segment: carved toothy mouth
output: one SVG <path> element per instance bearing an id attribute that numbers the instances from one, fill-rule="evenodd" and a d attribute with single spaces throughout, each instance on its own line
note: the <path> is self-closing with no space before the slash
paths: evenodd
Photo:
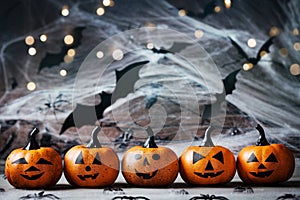
<path id="1" fill-rule="evenodd" d="M 195 172 L 193 173 L 200 177 L 204 178 L 208 178 L 208 177 L 212 178 L 216 177 L 220 175 L 225 171 L 223 170 L 215 173 L 213 172 L 200 173 L 202 172 Z"/>
<path id="2" fill-rule="evenodd" d="M 145 179 L 151 179 L 152 178 L 157 174 L 158 170 L 154 171 L 155 172 L 145 173 L 139 172 L 139 171 L 135 169 L 136 174 L 137 176 L 142 178 Z"/>
<path id="3" fill-rule="evenodd" d="M 269 170 L 271 171 L 257 172 L 249 172 L 252 176 L 260 178 L 262 178 L 270 176 L 273 172 L 275 170 Z"/>
<path id="4" fill-rule="evenodd" d="M 23 178 L 24 178 L 28 180 L 35 180 L 40 178 L 44 173 L 43 171 L 42 173 L 34 175 L 28 176 L 30 175 L 20 174 Z"/>
<path id="5" fill-rule="evenodd" d="M 93 179 L 92 180 L 96 179 L 99 174 L 100 173 L 97 173 L 93 175 L 77 175 L 80 179 L 84 181 L 89 178 Z"/>

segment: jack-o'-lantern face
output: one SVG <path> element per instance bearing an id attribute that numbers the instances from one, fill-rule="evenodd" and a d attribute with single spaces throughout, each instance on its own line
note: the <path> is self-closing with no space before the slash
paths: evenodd
<path id="1" fill-rule="evenodd" d="M 129 184 L 140 186 L 163 186 L 171 184 L 176 179 L 178 172 L 178 160 L 176 155 L 171 149 L 163 147 L 151 148 L 145 148 L 140 146 L 136 146 L 128 150 L 124 155 L 122 162 L 122 172 L 125 179 Z"/>
<path id="2" fill-rule="evenodd" d="M 112 149 L 107 147 L 95 148 L 87 148 L 83 146 L 76 146 L 69 150 L 66 154 L 64 159 L 65 161 L 65 166 L 64 171 L 66 178 L 71 184 L 84 187 L 94 187 L 111 185 L 117 177 L 119 170 L 119 161 L 117 156 Z"/>
<path id="3" fill-rule="evenodd" d="M 236 168 L 235 167 L 235 160 L 233 154 L 229 150 L 225 148 L 220 146 L 208 147 L 195 146 L 191 146 L 186 149 L 181 156 L 179 160 L 180 162 L 180 173 L 182 177 L 187 183 L 192 184 L 203 185 L 216 184 L 220 184 L 229 182 L 233 177 L 235 173 Z"/>

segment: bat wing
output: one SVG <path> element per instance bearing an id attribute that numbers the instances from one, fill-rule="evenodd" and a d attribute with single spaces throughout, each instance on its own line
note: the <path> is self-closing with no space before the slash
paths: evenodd
<path id="1" fill-rule="evenodd" d="M 155 48 L 151 49 L 154 53 L 166 54 L 169 53 L 173 54 L 181 51 L 187 47 L 187 46 L 191 45 L 190 43 L 178 42 L 174 42 L 172 46 L 168 49 L 161 48 L 159 49 Z"/>
<path id="2" fill-rule="evenodd" d="M 111 103 L 115 102 L 118 99 L 127 96 L 127 94 L 134 92 L 134 86 L 135 82 L 139 79 L 139 74 L 138 76 L 139 70 L 146 64 L 150 62 L 148 61 L 140 61 L 142 62 L 137 62 L 130 65 L 126 67 L 122 70 L 118 71 L 118 70 L 115 71 L 116 75 L 116 86 L 113 93 Z"/>
<path id="3" fill-rule="evenodd" d="M 241 45 L 239 45 L 230 37 L 228 37 L 230 40 L 233 46 L 237 49 L 239 54 L 246 59 L 249 60 L 249 57 L 248 56 L 240 46 Z"/>
<path id="4" fill-rule="evenodd" d="M 232 92 L 235 88 L 235 85 L 237 81 L 237 78 L 236 77 L 238 73 L 239 73 L 241 69 L 237 69 L 239 70 L 236 70 L 231 73 L 222 80 L 224 85 L 225 92 L 226 96 L 228 94 L 232 94 Z"/>
<path id="5" fill-rule="evenodd" d="M 256 57 L 257 62 L 260 61 L 261 57 L 261 53 L 265 51 L 265 52 L 270 53 L 270 50 L 269 49 L 272 44 L 273 44 L 273 39 L 276 37 L 274 36 L 272 37 L 270 37 L 262 46 L 259 50 Z"/>
<path id="6" fill-rule="evenodd" d="M 70 48 L 74 48 L 78 47 L 81 43 L 82 35 L 82 31 L 86 28 L 84 27 L 75 27 L 71 33 L 72 35 L 75 39 L 72 45 L 65 45 L 61 48 L 60 52 L 56 53 L 46 53 L 45 57 L 41 60 L 38 71 L 39 72 L 44 68 L 49 67 L 56 66 L 63 62 L 64 62 L 64 58 Z"/>

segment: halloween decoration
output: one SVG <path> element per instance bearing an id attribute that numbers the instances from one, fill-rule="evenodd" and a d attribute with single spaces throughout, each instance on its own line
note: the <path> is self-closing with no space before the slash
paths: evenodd
<path id="1" fill-rule="evenodd" d="M 36 136 L 39 131 L 36 127 L 29 133 L 27 145 L 23 148 L 16 149 L 11 152 L 6 161 L 5 168 L 5 173 L 10 184 L 17 188 L 31 189 L 42 188 L 47 188 L 53 186 L 57 183 L 61 176 L 62 172 L 62 161 L 60 156 L 53 148 L 47 147 L 40 147 L 36 140 Z"/>
<path id="2" fill-rule="evenodd" d="M 122 188 L 118 187 L 113 187 L 112 186 L 104 188 L 103 193 L 106 194 L 125 194 L 125 193 Z"/>
<path id="3" fill-rule="evenodd" d="M 177 195 L 187 195 L 190 193 L 184 189 L 180 189 L 182 190 L 172 190 L 171 192 Z"/>
<path id="4" fill-rule="evenodd" d="M 185 149 L 179 159 L 180 169 L 180 174 L 184 181 L 189 184 L 198 185 L 204 185 L 223 184 L 231 181 L 235 173 L 236 169 L 235 164 L 235 160 L 234 156 L 232 152 L 226 148 L 221 146 L 216 146 L 212 143 L 210 135 L 213 127 L 209 126 L 205 133 L 204 144 L 201 146 L 191 146 Z"/>
<path id="5" fill-rule="evenodd" d="M 170 149 L 166 147 L 161 147 L 157 146 L 154 140 L 154 135 L 151 128 L 149 126 L 146 130 L 148 134 L 148 138 L 143 146 L 137 146 L 133 147 L 126 152 L 125 153 L 122 160 L 122 172 L 125 179 L 127 183 L 138 186 L 151 187 L 157 187 L 170 185 L 177 178 L 179 168 L 177 155 Z"/>
<path id="6" fill-rule="evenodd" d="M 112 199 L 113 200 L 151 200 L 149 198 L 142 196 L 136 196 L 138 197 L 130 196 L 117 196 Z"/>
<path id="7" fill-rule="evenodd" d="M 200 195 L 202 196 L 196 196 L 189 199 L 192 200 L 201 200 L 199 199 L 206 200 L 230 200 L 227 198 L 222 196 L 218 196 L 206 194 L 207 195 L 201 194 Z"/>
<path id="8" fill-rule="evenodd" d="M 111 148 L 107 147 L 102 147 L 97 137 L 98 132 L 100 131 L 100 127 L 97 126 L 92 133 L 91 140 L 86 146 L 82 145 L 75 146 L 70 149 L 66 154 L 64 158 L 65 167 L 64 168 L 64 173 L 66 178 L 69 183 L 76 186 L 85 187 L 101 187 L 108 186 L 114 183 L 118 175 L 119 171 L 119 160 L 117 155 Z"/>
<path id="9" fill-rule="evenodd" d="M 288 180 L 292 175 L 294 171 L 295 165 L 295 160 L 293 154 L 287 147 L 282 144 L 269 144 L 265 136 L 265 133 L 262 127 L 258 124 L 256 128 L 259 132 L 260 136 L 255 146 L 248 146 L 242 149 L 239 154 L 237 158 L 237 171 L 239 176 L 245 183 L 252 184 L 271 184 L 275 183 L 284 182 Z"/>
<path id="10" fill-rule="evenodd" d="M 65 120 L 62 126 L 60 133 L 61 134 L 66 130 L 71 127 L 75 127 L 75 125 L 79 128 L 84 125 L 94 125 L 97 120 L 103 118 L 103 111 L 107 108 L 119 98 L 123 97 L 132 92 L 134 88 L 134 83 L 139 79 L 138 72 L 143 66 L 150 61 L 140 61 L 142 62 L 137 62 L 127 66 L 123 70 L 115 71 L 116 77 L 116 86 L 114 90 L 113 94 L 107 93 L 103 91 L 99 94 L 101 99 L 100 103 L 94 106 L 90 106 L 79 104 L 77 104 L 75 110 L 69 114 L 69 115 Z M 125 75 L 129 77 L 124 85 L 125 78 L 121 78 Z M 74 118 L 74 116 L 81 116 L 78 118 Z"/>
<path id="11" fill-rule="evenodd" d="M 295 194 L 285 194 L 285 195 L 277 197 L 276 200 L 284 200 L 288 199 L 293 200 L 298 200 L 300 198 L 299 194 L 297 197 Z"/>
<path id="12" fill-rule="evenodd" d="M 60 198 L 52 194 L 44 194 L 44 191 L 39 192 L 38 194 L 34 193 L 35 194 L 29 194 L 25 196 L 20 197 L 19 200 L 34 199 L 34 200 L 43 199 L 60 199 Z"/>
<path id="13" fill-rule="evenodd" d="M 240 186 L 235 187 L 233 191 L 233 192 L 244 193 L 242 192 L 250 193 L 254 193 L 253 189 L 249 186 L 246 187 L 242 186 L 238 185 Z"/>

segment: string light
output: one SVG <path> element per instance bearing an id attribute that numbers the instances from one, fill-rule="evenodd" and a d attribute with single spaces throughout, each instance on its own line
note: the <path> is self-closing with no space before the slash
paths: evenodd
<path id="1" fill-rule="evenodd" d="M 74 41 L 74 39 L 72 35 L 66 35 L 64 38 L 64 43 L 67 45 L 71 45 Z"/>
<path id="2" fill-rule="evenodd" d="M 27 36 L 25 39 L 25 43 L 28 45 L 33 45 L 35 41 L 33 37 L 34 36 Z"/>
<path id="3" fill-rule="evenodd" d="M 28 82 L 26 87 L 28 87 L 26 88 L 30 91 L 32 91 L 36 89 L 36 84 L 33 82 Z"/>
<path id="4" fill-rule="evenodd" d="M 282 48 L 279 50 L 279 54 L 283 57 L 287 57 L 288 55 L 288 49 L 286 48 Z"/>
<path id="5" fill-rule="evenodd" d="M 110 0 L 110 5 L 108 6 L 112 7 L 116 4 L 115 3 L 113 0 Z"/>
<path id="6" fill-rule="evenodd" d="M 299 30 L 296 28 L 294 28 L 292 32 L 294 36 L 298 36 L 299 34 Z"/>
<path id="7" fill-rule="evenodd" d="M 256 40 L 254 38 L 250 38 L 247 42 L 247 44 L 250 48 L 254 48 L 256 45 Z"/>
<path id="8" fill-rule="evenodd" d="M 76 53 L 77 52 L 73 49 L 69 49 L 67 52 L 67 55 L 71 57 L 74 57 Z"/>
<path id="9" fill-rule="evenodd" d="M 118 60 L 122 60 L 124 55 L 122 50 L 118 49 L 117 49 L 113 51 L 112 55 L 113 59 Z"/>
<path id="10" fill-rule="evenodd" d="M 147 27 L 149 31 L 151 31 L 155 30 L 156 26 L 155 24 L 151 22 L 147 22 L 145 25 L 145 27 Z"/>
<path id="11" fill-rule="evenodd" d="M 253 68 L 253 64 L 251 63 L 245 63 L 243 64 L 243 68 L 246 72 L 247 71 Z"/>
<path id="12" fill-rule="evenodd" d="M 61 14 L 63 16 L 68 16 L 70 12 L 69 13 L 69 9 L 67 5 L 66 5 L 62 7 Z"/>
<path id="13" fill-rule="evenodd" d="M 183 9 L 182 9 L 178 11 L 178 15 L 182 17 L 185 16 L 186 16 L 186 11 Z"/>
<path id="14" fill-rule="evenodd" d="M 293 46 L 296 51 L 300 51 L 300 42 L 296 42 L 296 44 L 295 42 Z"/>
<path id="15" fill-rule="evenodd" d="M 96 11 L 97 15 L 100 16 L 104 15 L 105 11 L 105 10 L 103 7 L 99 7 Z"/>
<path id="16" fill-rule="evenodd" d="M 46 42 L 47 40 L 47 36 L 45 34 L 41 34 L 43 35 L 40 35 L 40 41 L 42 42 Z"/>
<path id="17" fill-rule="evenodd" d="M 224 2 L 226 9 L 230 9 L 231 5 L 231 0 L 224 0 Z"/>
<path id="18" fill-rule="evenodd" d="M 267 55 L 268 53 L 265 51 L 261 51 L 260 54 L 261 57 L 263 57 Z"/>
<path id="19" fill-rule="evenodd" d="M 214 9 L 215 12 L 218 13 L 221 11 L 221 7 L 219 6 L 215 6 Z"/>
<path id="20" fill-rule="evenodd" d="M 154 48 L 154 44 L 150 42 L 147 44 L 147 48 L 149 49 L 153 49 Z"/>
<path id="21" fill-rule="evenodd" d="M 106 6 L 110 6 L 111 3 L 110 0 L 103 0 L 103 5 Z"/>
<path id="22" fill-rule="evenodd" d="M 60 76 L 64 77 L 67 76 L 67 71 L 65 69 L 61 69 L 59 73 L 60 75 Z"/>
<path id="23" fill-rule="evenodd" d="M 275 26 L 271 27 L 271 28 L 269 32 L 269 36 L 271 36 L 271 37 L 279 35 L 280 31 L 276 26 Z"/>
<path id="24" fill-rule="evenodd" d="M 64 61 L 65 63 L 69 63 L 73 62 L 74 58 L 74 57 L 67 55 L 64 56 Z"/>
<path id="25" fill-rule="evenodd" d="M 102 51 L 98 51 L 96 54 L 96 57 L 100 59 L 104 57 L 104 53 Z"/>
<path id="26" fill-rule="evenodd" d="M 294 63 L 294 65 L 293 63 L 290 67 L 290 72 L 291 74 L 296 76 L 300 74 L 300 68 L 299 64 Z"/>
<path id="27" fill-rule="evenodd" d="M 28 50 L 28 54 L 31 56 L 37 55 L 36 54 L 37 52 L 35 48 L 34 47 L 30 47 Z"/>
<path id="28" fill-rule="evenodd" d="M 197 30 L 194 32 L 194 36 L 197 38 L 202 38 L 204 36 L 204 32 L 201 30 Z"/>

